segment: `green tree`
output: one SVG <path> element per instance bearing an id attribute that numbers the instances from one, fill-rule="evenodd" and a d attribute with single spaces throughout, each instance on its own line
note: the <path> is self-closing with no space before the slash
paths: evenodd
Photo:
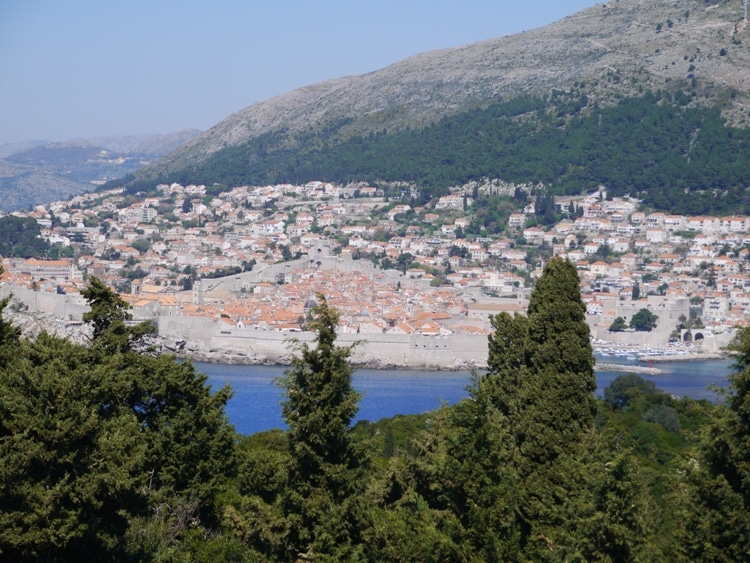
<path id="1" fill-rule="evenodd" d="M 41 226 L 31 217 L 17 217 L 12 215 L 0 218 L 0 256 L 13 257 L 43 257 L 49 250 L 49 245 L 41 235 Z"/>
<path id="2" fill-rule="evenodd" d="M 95 344 L 103 346 L 110 353 L 115 351 L 124 352 L 143 342 L 144 338 L 155 331 L 153 325 L 147 322 L 132 327 L 125 324 L 132 319 L 132 315 L 128 312 L 131 306 L 96 277 L 91 277 L 87 288 L 80 292 L 89 304 L 90 310 L 83 315 L 84 322 L 90 323 L 93 329 L 93 340 Z"/>
<path id="3" fill-rule="evenodd" d="M 738 561 L 747 559 L 747 546 L 750 541 L 750 329 L 744 328 L 738 334 L 733 344 L 736 354 L 735 372 L 730 379 L 730 390 L 725 407 L 721 407 L 704 437 L 698 467 L 692 466 L 691 510 L 686 513 L 686 537 L 689 555 L 695 560 L 712 561 Z"/>
<path id="4" fill-rule="evenodd" d="M 596 388 L 593 353 L 589 337 L 589 330 L 585 317 L 586 308 L 581 299 L 578 274 L 574 265 L 568 261 L 555 258 L 548 263 L 531 296 L 528 311 L 528 365 L 532 371 L 524 393 L 526 400 L 532 402 L 525 408 L 532 417 L 524 422 L 541 423 L 547 437 L 537 442 L 538 459 L 548 459 L 565 452 L 567 447 L 578 443 L 583 435 L 592 430 L 596 404 L 593 394 Z"/>
<path id="5" fill-rule="evenodd" d="M 351 381 L 353 369 L 349 363 L 351 348 L 335 345 L 338 311 L 329 307 L 323 294 L 317 294 L 318 304 L 311 309 L 311 319 L 306 328 L 317 333 L 315 347 L 295 342 L 298 354 L 292 360 L 292 366 L 278 382 L 287 393 L 282 405 L 283 416 L 289 427 L 288 435 L 290 456 L 289 481 L 283 502 L 284 513 L 288 523 L 288 555 L 295 557 L 316 555 L 340 559 L 350 559 L 356 556 L 361 532 L 359 506 L 364 485 L 364 472 L 368 462 L 364 451 L 352 442 L 351 422 L 358 409 L 359 394 L 353 389 Z"/>
<path id="6" fill-rule="evenodd" d="M 617 317 L 614 321 L 610 326 L 608 330 L 612 332 L 620 332 L 625 330 L 628 326 L 625 321 L 623 317 Z"/>
<path id="7" fill-rule="evenodd" d="M 21 332 L 20 328 L 16 327 L 13 323 L 4 319 L 4 312 L 13 297 L 10 295 L 0 300 L 0 349 L 4 346 L 9 345 L 13 345 L 18 342 Z M 0 264 L 0 278 L 2 278 L 4 271 L 2 264 Z"/>
<path id="8" fill-rule="evenodd" d="M 131 327 L 126 323 L 131 320 L 130 307 L 122 298 L 96 278 L 92 278 L 88 287 L 81 292 L 92 308 L 82 318 L 93 326 L 92 351 L 99 362 L 115 376 L 123 378 L 129 383 L 126 403 L 135 414 L 144 431 L 143 440 L 149 445 L 146 462 L 150 489 L 160 493 L 154 495 L 151 502 L 165 502 L 170 495 L 182 495 L 196 500 L 210 518 L 213 498 L 228 475 L 233 474 L 234 450 L 234 432 L 226 418 L 224 407 L 231 396 L 231 390 L 226 387 L 212 394 L 206 384 L 206 376 L 196 372 L 191 362 L 177 363 L 172 356 L 151 356 L 145 346 L 145 338 L 156 330 L 150 322 L 144 322 Z"/>
<path id="9" fill-rule="evenodd" d="M 604 470 L 596 472 L 588 485 L 593 497 L 593 512 L 585 518 L 582 526 L 585 537 L 581 550 L 584 561 L 597 561 L 626 562 L 644 560 L 659 560 L 663 558 L 653 546 L 649 544 L 649 533 L 655 524 L 653 516 L 654 510 L 640 469 L 634 457 L 628 453 L 619 453 L 613 460 L 602 463 Z"/>
<path id="10" fill-rule="evenodd" d="M 130 519 L 146 511 L 144 460 L 147 445 L 141 439 L 141 430 L 135 414 L 124 402 L 128 384 L 92 360 L 86 349 L 43 333 L 34 342 L 23 340 L 4 350 L 0 365 L 0 474 L 0 552 L 3 558 L 29 560 L 109 560 L 123 557 L 121 540 Z"/>
<path id="11" fill-rule="evenodd" d="M 230 394 L 228 387 L 212 394 L 203 375 L 197 374 L 190 362 L 180 364 L 168 356 L 150 356 L 131 347 L 149 330 L 124 325 L 128 317 L 124 303 L 104 285 L 95 282 L 86 293 L 93 308 L 86 318 L 95 327 L 92 345 L 86 348 L 43 333 L 34 341 L 19 340 L 15 331 L 0 327 L 6 345 L 0 346 L 0 503 L 0 553 L 9 558 L 53 560 L 90 560 L 139 559 L 154 549 L 153 537 L 160 537 L 164 547 L 190 531 L 217 521 L 217 496 L 235 472 L 235 435 L 223 411 Z"/>
<path id="12" fill-rule="evenodd" d="M 637 331 L 644 331 L 649 332 L 655 328 L 659 317 L 646 308 L 642 308 L 632 316 L 629 326 Z"/>
<path id="13" fill-rule="evenodd" d="M 549 261 L 532 294 L 527 317 L 499 314 L 491 319 L 494 332 L 489 338 L 488 374 L 477 377 L 470 390 L 470 397 L 449 411 L 433 461 L 437 475 L 425 480 L 419 491 L 436 509 L 452 511 L 459 518 L 463 535 L 476 553 L 486 560 L 535 560 L 548 557 L 551 549 L 559 560 L 573 554 L 575 542 L 571 533 L 583 510 L 582 467 L 579 458 L 593 432 L 596 403 L 593 394 L 595 388 L 594 363 L 576 269 L 570 262 L 555 258 Z"/>
<path id="14" fill-rule="evenodd" d="M 640 297 L 640 287 L 638 283 L 639 282 L 635 282 L 632 288 L 632 290 L 631 297 L 633 301 L 638 300 Z"/>
<path id="15" fill-rule="evenodd" d="M 635 374 L 625 374 L 617 377 L 604 390 L 604 401 L 615 408 L 625 408 L 635 397 L 642 396 L 657 396 L 663 394 L 656 386 L 654 382 L 646 380 Z"/>

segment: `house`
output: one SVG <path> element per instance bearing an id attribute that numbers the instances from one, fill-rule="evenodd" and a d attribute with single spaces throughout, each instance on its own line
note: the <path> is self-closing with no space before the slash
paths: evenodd
<path id="1" fill-rule="evenodd" d="M 510 215 L 508 222 L 508 226 L 512 228 L 517 229 L 521 228 L 525 225 L 526 219 L 525 214 L 521 213 L 514 213 Z"/>

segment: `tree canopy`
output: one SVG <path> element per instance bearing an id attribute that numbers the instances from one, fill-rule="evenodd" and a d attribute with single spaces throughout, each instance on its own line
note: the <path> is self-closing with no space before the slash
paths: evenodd
<path id="1" fill-rule="evenodd" d="M 738 332 L 736 370 L 724 401 L 719 405 L 670 396 L 642 377 L 628 373 L 615 379 L 597 402 L 593 358 L 576 268 L 558 257 L 549 261 L 533 290 L 527 315 L 493 316 L 487 371 L 473 375 L 467 399 L 432 412 L 352 425 L 360 397 L 352 383 L 351 348 L 336 345 L 338 313 L 320 294 L 307 322 L 314 339 L 292 342 L 293 362 L 278 382 L 285 392 L 281 407 L 287 428 L 239 437 L 225 418 L 224 408 L 232 393 L 228 388 L 211 390 L 192 364 L 154 353 L 145 340 L 149 331 L 132 323 L 125 302 L 97 279 L 86 290 L 93 341 L 86 347 L 45 333 L 28 340 L 4 317 L 9 298 L 0 303 L 0 558 L 14 561 L 102 560 L 251 561 L 744 561 L 750 525 L 749 463 L 750 457 L 750 328 Z"/>
<path id="2" fill-rule="evenodd" d="M 351 379 L 353 370 L 348 360 L 352 348 L 335 346 L 336 332 L 339 316 L 336 310 L 328 306 L 325 295 L 317 294 L 317 303 L 311 310 L 307 328 L 317 333 L 315 347 L 297 343 L 297 353 L 292 361 L 292 366 L 279 381 L 286 392 L 286 399 L 282 404 L 282 412 L 289 429 L 288 433 L 290 462 L 287 490 L 283 505 L 284 514 L 289 518 L 289 549 L 300 555 L 307 553 L 325 553 L 338 559 L 349 559 L 356 550 L 355 545 L 359 543 L 356 505 L 364 488 L 363 470 L 367 463 L 366 453 L 354 444 L 351 437 L 351 422 L 358 409 L 359 394 L 353 390 Z"/>
<path id="3" fill-rule="evenodd" d="M 223 411 L 230 394 L 228 388 L 212 394 L 205 384 L 206 377 L 196 373 L 190 362 L 179 364 L 170 356 L 157 357 L 132 349 L 128 344 L 143 332 L 137 327 L 124 327 L 123 302 L 104 285 L 94 281 L 87 294 L 93 309 L 87 319 L 93 326 L 94 340 L 89 348 L 43 333 L 32 342 L 2 328 L 6 342 L 0 348 L 0 514 L 0 553 L 6 558 L 26 560 L 104 560 L 133 558 L 141 550 L 154 548 L 143 543 L 145 537 L 163 525 L 184 528 L 192 521 L 215 522 L 215 496 L 234 472 L 234 433 Z"/>
<path id="4" fill-rule="evenodd" d="M 41 227 L 33 218 L 8 215 L 0 219 L 0 256 L 28 258 L 32 257 L 45 256 L 49 250 L 49 245 L 41 236 Z"/>
<path id="5" fill-rule="evenodd" d="M 637 331 L 644 332 L 649 332 L 657 326 L 658 316 L 656 315 L 646 308 L 643 308 L 634 314 L 630 321 L 629 326 Z"/>

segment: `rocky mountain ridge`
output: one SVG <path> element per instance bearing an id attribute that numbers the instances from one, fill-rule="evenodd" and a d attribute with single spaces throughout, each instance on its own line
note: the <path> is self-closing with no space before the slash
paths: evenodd
<path id="1" fill-rule="evenodd" d="M 721 105 L 724 116 L 735 125 L 747 126 L 750 78 L 750 40 L 743 44 L 748 33 L 743 24 L 743 3 L 739 0 L 722 2 L 694 0 L 616 0 L 591 7 L 545 27 L 456 48 L 425 52 L 368 74 L 320 82 L 255 104 L 234 114 L 164 158 L 144 168 L 135 177 L 145 180 L 183 172 L 204 162 L 218 151 L 272 133 L 281 135 L 288 147 L 297 145 L 307 132 L 332 129 L 334 142 L 375 131 L 417 128 L 453 113 L 522 94 L 545 95 L 554 90 L 581 86 L 594 103 L 604 105 L 650 90 L 686 87 L 701 90 L 701 103 Z"/>

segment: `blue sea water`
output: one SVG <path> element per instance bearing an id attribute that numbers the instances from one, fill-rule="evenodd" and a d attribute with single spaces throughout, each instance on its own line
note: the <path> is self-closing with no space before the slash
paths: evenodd
<path id="1" fill-rule="evenodd" d="M 433 371 L 360 369 L 355 372 L 352 385 L 362 395 L 356 420 L 376 420 L 401 414 L 415 414 L 437 409 L 442 403 L 453 404 L 468 395 L 466 388 L 470 383 L 471 374 L 467 371 Z M 283 390 L 273 383 L 288 368 L 281 366 L 245 366 L 202 363 L 195 362 L 196 369 L 207 375 L 209 383 L 214 390 L 229 384 L 235 392 L 226 409 L 230 421 L 238 432 L 247 435 L 266 430 L 285 427 L 280 404 L 283 399 Z M 654 363 L 664 374 L 652 376 L 640 374 L 643 378 L 653 381 L 664 391 L 679 397 L 687 396 L 696 399 L 718 400 L 716 393 L 710 390 L 711 386 L 726 387 L 732 360 L 711 360 L 695 362 Z M 604 389 L 621 372 L 597 371 L 597 396 L 602 398 Z M 616 362 L 623 365 L 623 371 L 627 371 L 628 365 L 644 365 L 618 358 Z M 611 358 L 599 360 L 614 363 Z"/>

